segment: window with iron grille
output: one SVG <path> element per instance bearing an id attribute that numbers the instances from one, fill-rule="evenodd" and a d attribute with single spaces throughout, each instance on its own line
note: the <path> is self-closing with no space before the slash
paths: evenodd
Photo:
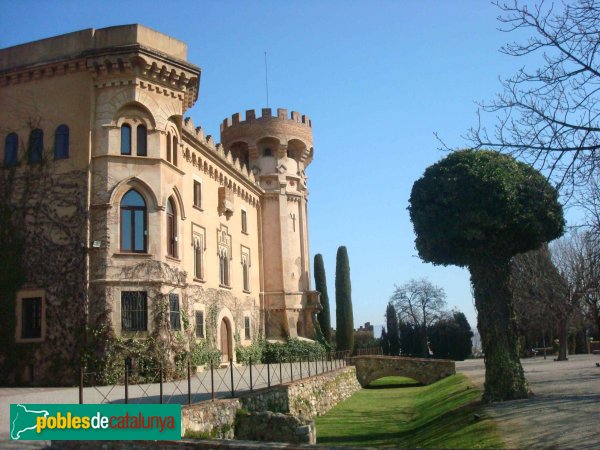
<path id="1" fill-rule="evenodd" d="M 179 295 L 172 292 L 169 296 L 170 320 L 171 330 L 181 330 L 180 310 L 179 299 Z"/>
<path id="2" fill-rule="evenodd" d="M 250 318 L 246 316 L 244 319 L 244 323 L 245 337 L 247 340 L 251 339 L 250 326 Z"/>
<path id="3" fill-rule="evenodd" d="M 36 297 L 34 298 L 23 298 L 21 306 L 22 318 L 21 337 L 25 339 L 37 338 L 41 338 L 42 334 L 42 297 Z"/>
<path id="4" fill-rule="evenodd" d="M 196 337 L 199 338 L 204 338 L 204 312 L 202 311 L 196 311 Z"/>
<path id="5" fill-rule="evenodd" d="M 148 311 L 147 308 L 147 292 L 143 291 L 123 291 L 121 294 L 121 309 L 122 331 L 147 331 L 147 326 Z"/>

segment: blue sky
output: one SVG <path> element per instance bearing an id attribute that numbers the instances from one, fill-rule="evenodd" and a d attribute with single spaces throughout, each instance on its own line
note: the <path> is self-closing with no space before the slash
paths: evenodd
<path id="1" fill-rule="evenodd" d="M 526 61 L 516 60 L 497 52 L 502 44 L 517 37 L 497 31 L 498 8 L 484 0 L 420 1 L 335 1 L 331 0 L 206 2 L 200 1 L 62 1 L 0 0 L 0 48 L 72 31 L 138 22 L 188 43 L 188 60 L 202 68 L 199 102 L 187 114 L 218 140 L 220 121 L 235 112 L 265 107 L 264 52 L 269 54 L 269 106 L 289 108 L 309 115 L 313 121 L 315 157 L 308 171 L 310 252 L 324 254 L 330 297 L 334 304 L 335 253 L 339 245 L 347 245 L 351 266 L 355 327 L 367 321 L 382 325 L 386 305 L 395 285 L 423 276 L 445 289 L 449 306 L 465 312 L 473 328 L 477 322 L 471 296 L 468 271 L 452 267 L 437 267 L 422 263 L 416 255 L 413 232 L 406 207 L 413 182 L 422 175 L 426 167 L 444 156 L 433 133 L 438 132 L 452 147 L 465 144 L 461 137 L 476 120 L 474 100 L 491 99 L 500 88 L 498 77 L 510 75 Z"/>

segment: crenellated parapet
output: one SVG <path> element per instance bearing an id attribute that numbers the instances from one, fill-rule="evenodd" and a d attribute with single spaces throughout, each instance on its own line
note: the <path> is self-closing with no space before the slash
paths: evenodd
<path id="1" fill-rule="evenodd" d="M 280 160 L 290 156 L 305 167 L 309 164 L 313 157 L 312 138 L 312 122 L 310 118 L 295 111 L 289 112 L 284 108 L 278 108 L 275 116 L 270 108 L 263 108 L 259 117 L 255 110 L 247 110 L 244 117 L 239 113 L 234 114 L 223 121 L 221 125 L 221 141 L 227 150 L 233 150 L 238 153 L 247 151 L 251 161 L 255 160 L 264 154 L 263 150 L 267 147 L 274 152 L 273 156 Z"/>
<path id="2" fill-rule="evenodd" d="M 232 152 L 227 150 L 221 143 L 215 143 L 214 138 L 210 135 L 205 135 L 204 131 L 201 126 L 196 127 L 191 117 L 186 117 L 183 123 L 183 129 L 190 138 L 197 143 L 206 148 L 221 161 L 253 184 L 258 184 L 254 174 L 248 165 L 233 157 Z M 184 157 L 194 165 L 203 168 L 204 164 L 202 160 L 203 155 L 192 146 L 190 151 L 185 152 Z"/>

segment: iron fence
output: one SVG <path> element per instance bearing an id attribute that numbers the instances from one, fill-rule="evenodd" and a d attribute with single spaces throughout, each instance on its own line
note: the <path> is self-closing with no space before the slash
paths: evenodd
<path id="1" fill-rule="evenodd" d="M 232 360 L 217 367 L 211 364 L 203 370 L 197 370 L 188 359 L 185 369 L 185 377 L 167 380 L 162 365 L 143 368 L 143 376 L 140 375 L 139 370 L 131 366 L 130 361 L 124 359 L 122 373 L 114 383 L 102 383 L 102 373 L 87 372 L 84 367 L 80 367 L 79 386 L 79 403 L 124 403 L 128 404 L 153 403 L 167 404 L 171 403 L 190 404 L 201 401 L 235 397 L 240 394 L 283 384 L 338 370 L 348 365 L 349 352 L 334 352 L 321 356 L 293 362 L 285 361 L 255 364 L 250 360 L 248 364 L 234 364 Z"/>

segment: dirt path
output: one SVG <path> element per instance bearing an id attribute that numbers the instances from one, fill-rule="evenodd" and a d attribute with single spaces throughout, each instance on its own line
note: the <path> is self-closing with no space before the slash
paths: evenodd
<path id="1" fill-rule="evenodd" d="M 600 355 L 574 355 L 569 357 L 569 361 L 556 362 L 550 357 L 545 361 L 542 356 L 521 361 L 534 396 L 530 399 L 497 403 L 486 409 L 494 419 L 508 447 L 513 448 L 541 447 L 546 448 L 600 448 L 600 367 L 596 367 L 596 363 L 600 363 Z M 457 371 L 469 376 L 475 384 L 483 387 L 484 373 L 483 360 L 469 360 L 456 363 Z"/>

